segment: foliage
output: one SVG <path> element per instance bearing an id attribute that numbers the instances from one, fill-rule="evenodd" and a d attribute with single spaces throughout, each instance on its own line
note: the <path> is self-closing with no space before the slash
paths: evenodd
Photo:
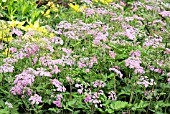
<path id="1" fill-rule="evenodd" d="M 168 61 L 170 61 L 170 44 L 169 40 L 170 26 L 170 11 L 168 11 L 170 4 L 168 0 L 162 1 L 154 0 L 150 1 L 144 0 L 139 1 L 129 0 L 112 0 L 80 0 L 68 2 L 68 7 L 59 1 L 54 1 L 46 2 L 42 5 L 34 0 L 1 0 L 0 3 L 0 55 L 0 113 L 5 114 L 34 113 L 41 114 L 45 113 L 74 114 L 99 114 L 119 114 L 126 113 L 130 114 L 143 113 L 170 114 L 170 97 L 169 93 L 170 85 L 170 65 Z"/>

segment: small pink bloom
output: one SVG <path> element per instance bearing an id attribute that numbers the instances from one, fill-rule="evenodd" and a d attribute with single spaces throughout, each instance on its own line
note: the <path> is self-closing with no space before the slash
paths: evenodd
<path id="1" fill-rule="evenodd" d="M 86 69 L 87 74 L 90 70 L 88 69 Z"/>
<path id="2" fill-rule="evenodd" d="M 164 17 L 170 17 L 170 11 L 165 11 L 158 13 Z"/>
<path id="3" fill-rule="evenodd" d="M 111 58 L 115 58 L 115 57 L 117 54 L 112 51 L 109 51 L 109 55 Z"/>
<path id="4" fill-rule="evenodd" d="M 170 71 L 168 74 L 167 72 L 167 76 L 169 76 L 170 78 Z"/>
<path id="5" fill-rule="evenodd" d="M 42 101 L 42 97 L 37 94 L 34 94 L 34 96 L 32 96 L 29 98 L 29 102 L 30 100 L 32 105 L 36 103 L 37 104 L 41 103 Z"/>
<path id="6" fill-rule="evenodd" d="M 120 1 L 120 5 L 125 6 L 127 5 L 124 3 L 125 2 Z"/>
<path id="7" fill-rule="evenodd" d="M 62 107 L 61 102 L 60 100 L 56 100 L 58 101 L 53 101 L 53 105 L 54 103 L 57 107 L 61 108 Z"/>

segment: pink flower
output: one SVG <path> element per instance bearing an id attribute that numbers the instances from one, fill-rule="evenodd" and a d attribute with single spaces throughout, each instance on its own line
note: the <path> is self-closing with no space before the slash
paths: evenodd
<path id="1" fill-rule="evenodd" d="M 13 28 L 12 29 L 11 35 L 12 34 L 16 34 L 17 36 L 21 36 L 23 34 L 20 30 Z"/>
<path id="2" fill-rule="evenodd" d="M 60 94 L 58 94 L 57 97 L 58 100 L 60 100 L 64 97 Z"/>
<path id="3" fill-rule="evenodd" d="M 91 69 L 88 69 L 84 70 L 88 73 L 90 70 Z"/>
<path id="4" fill-rule="evenodd" d="M 168 48 L 167 47 L 165 52 L 164 50 L 164 54 L 170 54 L 170 49 Z"/>
<path id="5" fill-rule="evenodd" d="M 17 52 L 17 48 L 12 47 L 8 49 L 10 50 L 9 51 L 13 53 Z"/>
<path id="6" fill-rule="evenodd" d="M 120 5 L 125 6 L 127 5 L 124 3 L 125 2 L 120 1 Z"/>
<path id="7" fill-rule="evenodd" d="M 74 81 L 68 76 L 67 75 L 66 80 L 70 83 L 72 83 Z"/>
<path id="8" fill-rule="evenodd" d="M 92 68 L 94 63 L 98 64 L 96 63 L 98 63 L 96 56 L 92 57 L 90 57 L 89 69 L 90 68 Z"/>
<path id="9" fill-rule="evenodd" d="M 126 29 L 126 36 L 131 40 L 136 41 L 136 35 L 135 37 L 136 32 L 132 27 L 128 29 Z"/>
<path id="10" fill-rule="evenodd" d="M 57 74 L 62 71 L 59 69 L 57 65 L 53 65 L 55 66 L 49 66 L 50 70 L 51 68 L 51 73 L 53 74 Z"/>
<path id="11" fill-rule="evenodd" d="M 33 67 L 36 63 L 38 59 L 37 57 L 35 58 L 33 58 L 32 61 L 32 65 Z"/>
<path id="12" fill-rule="evenodd" d="M 91 0 L 81 0 L 81 2 L 84 2 L 88 4 L 92 4 Z"/>
<path id="13" fill-rule="evenodd" d="M 42 101 L 42 97 L 37 94 L 34 94 L 34 96 L 32 96 L 29 98 L 29 102 L 30 100 L 32 105 L 36 103 L 37 104 L 41 103 Z"/>
<path id="14" fill-rule="evenodd" d="M 167 72 L 167 76 L 169 76 L 170 78 L 170 71 L 168 74 Z"/>
<path id="15" fill-rule="evenodd" d="M 83 68 L 87 66 L 87 65 L 79 61 L 78 63 L 78 67 L 81 68 Z"/>
<path id="16" fill-rule="evenodd" d="M 15 67 L 10 64 L 6 63 L 4 65 L 0 66 L 0 73 L 4 73 L 11 72 L 12 73 L 14 69 L 14 68 Z"/>
<path id="17" fill-rule="evenodd" d="M 164 17 L 170 17 L 170 11 L 165 11 L 158 13 Z"/>
<path id="18" fill-rule="evenodd" d="M 80 94 L 82 94 L 83 90 L 84 89 L 79 89 L 76 91 Z"/>
<path id="19" fill-rule="evenodd" d="M 109 68 L 110 71 L 114 71 L 116 74 L 120 76 L 121 79 L 123 76 L 123 75 L 120 71 L 113 67 L 114 68 Z"/>
<path id="20" fill-rule="evenodd" d="M 145 73 L 144 68 L 142 67 L 138 67 L 140 68 L 136 68 L 134 71 L 135 74 L 140 73 L 141 74 Z"/>
<path id="21" fill-rule="evenodd" d="M 66 91 L 66 88 L 63 86 L 61 85 L 63 84 L 56 79 L 50 79 L 51 83 L 56 87 L 57 87 L 57 91 L 64 92 Z"/>
<path id="22" fill-rule="evenodd" d="M 169 77 L 167 81 L 168 81 L 169 84 L 170 82 L 170 78 Z"/>
<path id="23" fill-rule="evenodd" d="M 136 83 L 140 85 L 145 85 L 143 86 L 147 87 L 151 85 L 156 85 L 155 81 L 152 79 L 148 79 L 148 77 L 146 76 L 141 76 L 138 82 Z"/>
<path id="24" fill-rule="evenodd" d="M 86 99 L 85 97 L 84 102 L 88 102 L 92 99 L 90 94 L 86 94 Z"/>
<path id="25" fill-rule="evenodd" d="M 109 55 L 111 58 L 115 58 L 115 57 L 117 54 L 112 51 L 109 51 Z"/>
<path id="26" fill-rule="evenodd" d="M 70 49 L 62 48 L 62 51 L 66 53 L 68 57 L 69 55 L 70 57 L 71 52 L 72 53 L 74 52 Z"/>
<path id="27" fill-rule="evenodd" d="M 108 94 L 110 95 L 108 97 L 110 98 L 108 99 L 115 100 L 117 99 L 116 94 L 114 91 L 110 91 Z"/>
<path id="28" fill-rule="evenodd" d="M 64 45 L 63 44 L 63 40 L 59 37 L 53 37 L 49 40 L 52 42 L 56 44 Z"/>
<path id="29" fill-rule="evenodd" d="M 62 107 L 61 102 L 60 100 L 55 100 L 57 101 L 53 101 L 53 105 L 54 103 L 57 107 L 61 108 Z"/>
<path id="30" fill-rule="evenodd" d="M 37 75 L 42 76 L 52 77 L 51 73 L 46 71 L 46 69 L 42 68 L 37 68 Z"/>
<path id="31" fill-rule="evenodd" d="M 50 45 L 49 45 L 45 48 L 49 50 L 50 50 L 51 53 L 55 52 L 54 51 L 53 47 Z"/>
<path id="32" fill-rule="evenodd" d="M 13 105 L 10 103 L 6 101 L 5 104 L 7 106 L 9 107 L 7 108 L 13 108 Z"/>
<path id="33" fill-rule="evenodd" d="M 2 60 L 4 61 L 3 62 L 7 63 L 5 64 L 10 64 L 18 62 L 18 60 L 13 58 L 6 58 Z"/>
<path id="34" fill-rule="evenodd" d="M 105 85 L 104 81 L 96 80 L 97 81 L 93 82 L 92 83 L 95 88 L 100 87 L 105 87 L 106 83 Z"/>
<path id="35" fill-rule="evenodd" d="M 134 57 L 139 57 L 140 55 L 140 51 L 138 50 L 134 51 L 133 49 L 130 53 L 131 56 Z"/>
<path id="36" fill-rule="evenodd" d="M 162 20 L 155 20 L 151 23 L 154 25 L 156 24 L 154 23 L 160 23 L 164 26 L 166 26 L 166 22 L 165 24 Z"/>
<path id="37" fill-rule="evenodd" d="M 88 18 L 91 14 L 93 16 L 95 13 L 94 9 L 86 8 L 85 10 L 86 14 L 86 18 Z"/>

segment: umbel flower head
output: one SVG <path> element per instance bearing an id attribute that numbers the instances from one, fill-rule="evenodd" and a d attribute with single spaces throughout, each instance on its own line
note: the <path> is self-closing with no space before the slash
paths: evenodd
<path id="1" fill-rule="evenodd" d="M 29 102 L 30 100 L 32 105 L 36 103 L 37 104 L 41 103 L 42 101 L 42 97 L 37 94 L 34 94 L 34 96 L 32 96 L 29 98 Z"/>

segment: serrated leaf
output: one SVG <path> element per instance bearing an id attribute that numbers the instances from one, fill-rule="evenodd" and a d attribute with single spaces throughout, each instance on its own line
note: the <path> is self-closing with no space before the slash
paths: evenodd
<path id="1" fill-rule="evenodd" d="M 141 100 L 140 103 L 136 103 L 132 108 L 132 110 L 142 109 L 148 106 L 150 104 Z"/>
<path id="2" fill-rule="evenodd" d="M 78 111 L 74 111 L 73 114 L 79 114 L 80 110 L 76 110 Z"/>
<path id="3" fill-rule="evenodd" d="M 10 112 L 5 109 L 0 109 L 0 114 L 10 114 L 8 113 Z"/>
<path id="4" fill-rule="evenodd" d="M 114 110 L 112 109 L 108 109 L 106 110 L 109 114 L 113 114 L 114 112 Z"/>
<path id="5" fill-rule="evenodd" d="M 78 100 L 74 99 L 72 100 L 68 102 L 67 101 L 67 105 L 73 107 L 74 105 L 77 101 Z"/>
<path id="6" fill-rule="evenodd" d="M 4 101 L 2 100 L 0 100 L 0 106 L 4 107 L 5 105 Z"/>
<path id="7" fill-rule="evenodd" d="M 112 101 L 111 108 L 114 110 L 119 110 L 128 106 L 128 102 L 118 101 L 114 101 L 113 103 Z"/>

